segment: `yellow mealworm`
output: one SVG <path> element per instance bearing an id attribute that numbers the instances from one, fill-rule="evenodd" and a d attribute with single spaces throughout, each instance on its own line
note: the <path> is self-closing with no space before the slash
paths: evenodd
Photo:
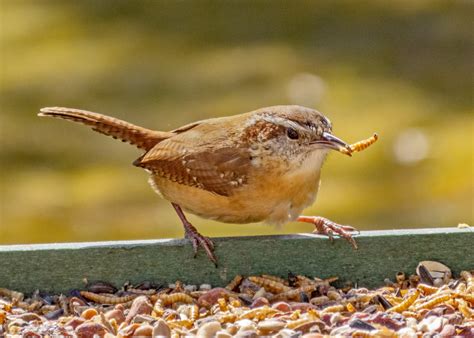
<path id="1" fill-rule="evenodd" d="M 307 313 L 310 318 L 314 320 L 315 319 L 321 318 L 320 317 L 319 312 L 315 309 L 312 308 L 308 309 Z"/>
<path id="2" fill-rule="evenodd" d="M 415 313 L 416 312 L 422 309 L 431 309 L 440 304 L 446 302 L 452 298 L 452 294 L 445 294 L 432 298 L 432 299 L 418 305 L 414 308 Z"/>
<path id="3" fill-rule="evenodd" d="M 217 318 L 219 322 L 224 323 L 234 323 L 238 318 L 237 314 L 233 313 L 226 313 L 221 315 Z"/>
<path id="4" fill-rule="evenodd" d="M 20 301 L 21 301 L 24 299 L 24 295 L 23 293 L 8 289 L 4 288 L 0 288 L 0 296 L 5 296 L 13 300 Z"/>
<path id="5" fill-rule="evenodd" d="M 128 288 L 127 291 L 128 292 L 135 294 L 143 295 L 147 295 L 150 296 L 155 294 L 158 292 L 154 289 L 145 290 L 130 288 Z"/>
<path id="6" fill-rule="evenodd" d="M 465 300 L 461 299 L 456 299 L 458 309 L 463 315 L 465 317 L 470 320 L 473 316 L 474 318 L 474 310 L 470 308 Z"/>
<path id="7" fill-rule="evenodd" d="M 274 280 L 272 281 L 278 282 L 287 286 L 289 285 L 288 281 L 280 277 L 271 275 L 267 275 L 263 274 L 262 277 L 269 280 Z"/>
<path id="8" fill-rule="evenodd" d="M 295 320 L 299 319 L 301 314 L 301 310 L 298 309 L 298 310 L 293 311 L 289 317 L 291 320 Z"/>
<path id="9" fill-rule="evenodd" d="M 189 311 L 189 316 L 191 320 L 196 321 L 199 317 L 199 306 L 196 304 L 192 304 Z"/>
<path id="10" fill-rule="evenodd" d="M 349 154 L 353 152 L 359 152 L 364 150 L 378 140 L 378 136 L 375 132 L 370 138 L 357 142 L 353 144 L 349 145 L 350 151 L 345 149 L 341 151 L 344 153 Z"/>
<path id="11" fill-rule="evenodd" d="M 188 319 L 174 319 L 176 320 L 171 320 L 167 322 L 168 326 L 173 329 L 174 328 L 178 328 L 183 327 L 187 329 L 190 329 L 193 325 L 194 324 L 192 320 Z"/>
<path id="12" fill-rule="evenodd" d="M 350 312 L 356 312 L 356 308 L 350 303 L 349 302 L 346 306 L 347 310 Z"/>
<path id="13" fill-rule="evenodd" d="M 160 299 L 158 299 L 155 303 L 153 309 L 153 313 L 155 317 L 162 317 L 165 311 L 163 304 L 163 301 Z"/>
<path id="14" fill-rule="evenodd" d="M 321 314 L 327 313 L 340 312 L 345 310 L 345 306 L 343 305 L 332 305 L 334 306 L 329 306 L 325 308 L 321 311 Z"/>
<path id="15" fill-rule="evenodd" d="M 240 284 L 243 278 L 243 276 L 241 275 L 236 275 L 233 280 L 225 287 L 227 290 L 232 291 Z"/>
<path id="16" fill-rule="evenodd" d="M 462 271 L 460 274 L 462 278 L 466 281 L 467 285 L 467 292 L 474 292 L 474 278 L 472 274 L 468 271 Z"/>
<path id="17" fill-rule="evenodd" d="M 291 288 L 279 282 L 269 279 L 262 277 L 254 276 L 247 278 L 252 282 L 262 287 L 264 287 L 267 292 L 276 293 L 280 293 L 285 292 L 291 290 Z"/>
<path id="18" fill-rule="evenodd" d="M 377 337 L 379 332 L 379 330 L 374 331 L 356 330 L 351 333 L 352 338 L 353 337 L 362 338 Z"/>
<path id="19" fill-rule="evenodd" d="M 375 132 L 373 135 L 373 136 L 367 139 L 350 145 L 351 151 L 354 152 L 359 152 L 365 149 L 374 143 L 378 140 L 378 136 Z"/>
<path id="20" fill-rule="evenodd" d="M 312 285 L 316 284 L 317 282 L 314 280 L 302 275 L 297 275 L 296 277 L 297 281 L 297 285 L 301 287 L 301 286 Z"/>
<path id="21" fill-rule="evenodd" d="M 402 314 L 405 317 L 411 317 L 417 319 L 421 318 L 420 317 L 420 314 L 417 313 L 412 311 L 403 311 Z"/>
<path id="22" fill-rule="evenodd" d="M 312 292 L 317 289 L 318 285 L 316 284 L 312 284 L 314 285 L 306 285 L 296 289 L 291 289 L 288 291 L 281 293 L 275 295 L 272 299 L 272 300 L 291 299 L 297 297 L 301 293 L 307 293 Z"/>
<path id="23" fill-rule="evenodd" d="M 462 282 L 461 282 L 456 286 L 455 291 L 456 292 L 461 293 L 465 292 L 467 288 L 466 283 Z"/>
<path id="24" fill-rule="evenodd" d="M 329 284 L 330 284 L 339 280 L 339 277 L 328 277 L 330 278 L 326 278 L 322 281 Z"/>
<path id="25" fill-rule="evenodd" d="M 229 299 L 229 305 L 235 308 L 240 308 L 242 305 L 241 301 L 238 299 L 231 297 Z"/>
<path id="26" fill-rule="evenodd" d="M 162 318 L 166 321 L 176 320 L 179 319 L 179 315 L 178 313 L 173 311 L 174 312 L 165 312 L 163 317 Z"/>
<path id="27" fill-rule="evenodd" d="M 222 313 L 221 309 L 219 305 L 220 304 L 213 304 L 210 309 L 210 313 L 214 315 L 217 314 Z"/>
<path id="28" fill-rule="evenodd" d="M 469 302 L 470 303 L 474 304 L 474 294 L 462 293 L 454 293 L 454 296 L 457 297 L 461 298 Z"/>
<path id="29" fill-rule="evenodd" d="M 240 319 L 259 319 L 259 320 L 280 312 L 278 310 L 271 308 L 267 306 L 263 306 L 265 307 L 256 308 L 248 311 L 242 314 L 239 318 Z"/>
<path id="30" fill-rule="evenodd" d="M 190 296 L 189 295 L 184 293 L 178 292 L 179 293 L 165 294 L 160 295 L 160 299 L 164 302 L 163 303 L 164 306 L 174 304 L 179 302 L 184 303 L 193 303 L 194 299 Z"/>
<path id="31" fill-rule="evenodd" d="M 302 318 L 304 319 L 298 319 L 294 321 L 288 322 L 285 327 L 289 329 L 293 329 L 299 326 L 307 323 L 311 321 L 311 320 L 307 318 Z"/>
<path id="32" fill-rule="evenodd" d="M 420 283 L 419 285 L 418 283 L 417 289 L 423 293 L 425 295 L 430 295 L 435 293 L 439 291 L 439 288 L 425 284 Z"/>
<path id="33" fill-rule="evenodd" d="M 96 303 L 105 304 L 115 305 L 129 302 L 139 296 L 136 294 L 129 295 L 120 297 L 111 295 L 106 295 L 98 294 L 87 291 L 80 291 L 81 296 Z"/>
<path id="34" fill-rule="evenodd" d="M 220 310 L 223 312 L 228 311 L 228 305 L 225 299 L 226 298 L 220 298 L 217 300 Z"/>
<path id="35" fill-rule="evenodd" d="M 400 313 L 407 310 L 415 301 L 419 296 L 420 292 L 417 290 L 415 290 L 415 291 L 400 303 L 397 305 L 387 310 L 389 312 L 396 312 Z"/>

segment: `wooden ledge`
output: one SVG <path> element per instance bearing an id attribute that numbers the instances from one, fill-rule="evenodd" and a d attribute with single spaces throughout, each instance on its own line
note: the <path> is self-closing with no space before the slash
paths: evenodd
<path id="1" fill-rule="evenodd" d="M 341 281 L 351 281 L 361 286 L 371 287 L 382 286 L 384 278 L 393 278 L 398 271 L 413 273 L 420 260 L 438 260 L 448 266 L 457 274 L 462 270 L 474 269 L 474 252 L 471 247 L 474 242 L 474 228 L 434 228 L 428 229 L 377 231 L 364 231 L 356 238 L 360 250 L 353 250 L 347 241 L 338 239 L 331 243 L 326 237 L 308 234 L 221 238 L 213 238 L 220 267 L 216 269 L 201 250 L 194 260 L 191 246 L 188 241 L 180 239 L 45 244 L 29 245 L 0 245 L 0 286 L 28 293 L 37 289 L 50 292 L 63 292 L 84 286 L 83 279 L 107 281 L 119 286 L 128 281 L 135 283 L 147 280 L 163 285 L 178 280 L 192 284 L 208 283 L 214 286 L 224 285 L 236 275 L 270 274 L 284 276 L 290 271 L 294 273 L 320 277 L 339 276 Z"/>

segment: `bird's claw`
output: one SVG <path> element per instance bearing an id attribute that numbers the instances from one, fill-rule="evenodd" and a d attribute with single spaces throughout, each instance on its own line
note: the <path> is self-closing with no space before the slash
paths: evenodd
<path id="1" fill-rule="evenodd" d="M 191 240 L 191 241 L 193 248 L 194 254 L 194 258 L 197 256 L 198 248 L 202 247 L 206 253 L 208 257 L 214 264 L 217 268 L 217 258 L 214 253 L 214 244 L 211 239 L 200 234 L 199 232 L 195 231 L 186 231 L 186 233 L 185 237 Z"/>
<path id="2" fill-rule="evenodd" d="M 194 258 L 196 257 L 199 246 L 201 246 L 205 251 L 208 257 L 214 264 L 217 268 L 217 259 L 214 253 L 213 254 L 214 249 L 214 245 L 211 239 L 200 234 L 197 230 L 186 218 L 180 206 L 176 203 L 172 203 L 172 205 L 176 211 L 183 224 L 185 232 L 185 238 L 190 240 L 193 247 L 194 254 Z"/>
<path id="3" fill-rule="evenodd" d="M 358 232 L 354 227 L 346 225 L 341 225 L 322 217 L 315 217 L 314 221 L 315 229 L 312 233 L 317 233 L 327 235 L 332 242 L 334 234 L 346 239 L 356 250 L 358 248 L 357 244 L 355 240 L 352 236 L 351 232 Z"/>
<path id="4" fill-rule="evenodd" d="M 358 248 L 357 244 L 353 236 L 360 233 L 357 229 L 351 226 L 347 225 L 341 225 L 331 221 L 323 217 L 315 216 L 302 216 L 297 220 L 314 224 L 315 228 L 313 233 L 320 234 L 328 236 L 331 241 L 335 240 L 334 239 L 334 235 L 344 238 L 352 245 L 354 249 Z"/>

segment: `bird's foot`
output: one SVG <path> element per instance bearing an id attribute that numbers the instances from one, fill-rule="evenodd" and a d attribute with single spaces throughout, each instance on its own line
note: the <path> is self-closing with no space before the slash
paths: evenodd
<path id="1" fill-rule="evenodd" d="M 313 232 L 314 233 L 320 234 L 328 236 L 331 241 L 333 240 L 333 236 L 336 235 L 346 239 L 356 250 L 358 247 L 354 238 L 352 232 L 358 233 L 358 230 L 351 226 L 345 225 L 341 225 L 331 221 L 323 217 L 317 216 L 301 216 L 296 220 L 300 222 L 305 222 L 314 224 L 315 228 Z"/>
<path id="2" fill-rule="evenodd" d="M 185 231 L 185 237 L 192 241 L 191 242 L 193 247 L 194 253 L 194 257 L 196 257 L 199 247 L 202 247 L 205 251 L 209 259 L 217 266 L 217 259 L 214 253 L 214 245 L 211 239 L 200 234 L 194 226 L 190 222 L 184 223 Z"/>
<path id="3" fill-rule="evenodd" d="M 200 234 L 197 230 L 186 218 L 181 208 L 178 204 L 172 203 L 172 205 L 180 218 L 184 227 L 185 233 L 185 238 L 190 239 L 193 247 L 194 253 L 194 257 L 196 257 L 199 246 L 201 246 L 205 251 L 208 257 L 214 264 L 217 268 L 217 259 L 214 253 L 214 245 L 211 239 Z"/>

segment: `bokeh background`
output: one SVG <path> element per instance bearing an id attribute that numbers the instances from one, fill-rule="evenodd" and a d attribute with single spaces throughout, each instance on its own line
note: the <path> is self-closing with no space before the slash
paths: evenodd
<path id="1" fill-rule="evenodd" d="M 322 186 L 316 204 L 304 213 L 324 216 L 341 223 L 352 224 L 362 230 L 425 227 L 441 227 L 473 222 L 473 34 L 471 1 L 211 1 L 94 1 L 1 0 L 1 196 L 0 243 L 17 243 L 182 237 L 182 227 L 172 208 L 149 188 L 146 173 L 130 164 L 141 153 L 132 147 L 68 122 L 35 117 L 40 107 L 63 106 L 80 108 L 108 114 L 151 128 L 169 130 L 194 120 L 240 113 L 275 104 L 300 104 L 319 109 L 332 119 L 336 135 L 350 142 L 366 138 L 376 131 L 382 136 L 378 143 L 366 151 L 350 158 L 333 153 L 323 169 Z M 205 234 L 213 236 L 303 232 L 312 230 L 308 225 L 293 223 L 279 229 L 261 224 L 227 225 L 190 216 L 191 221 Z"/>

